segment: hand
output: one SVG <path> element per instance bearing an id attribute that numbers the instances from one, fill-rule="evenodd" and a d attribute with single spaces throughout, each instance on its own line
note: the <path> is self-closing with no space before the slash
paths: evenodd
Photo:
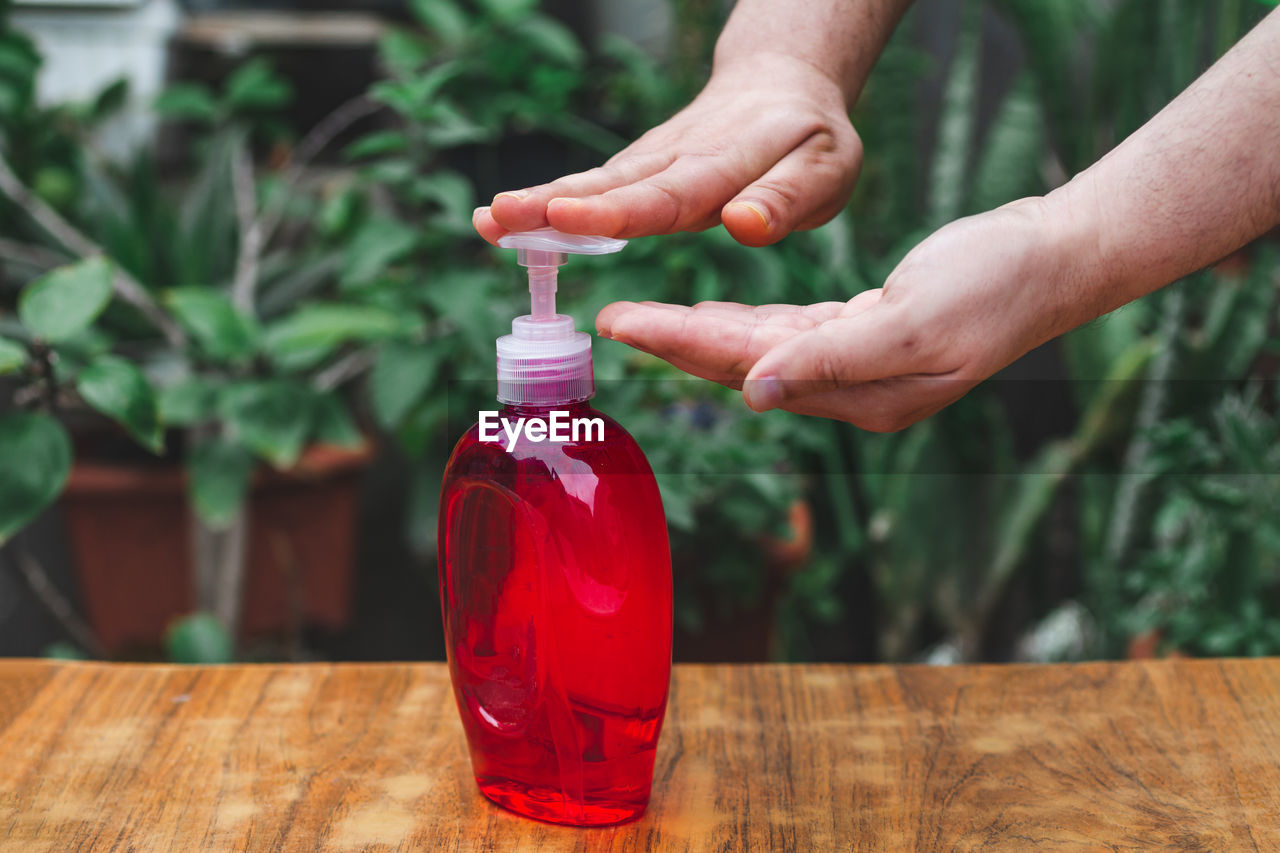
<path id="1" fill-rule="evenodd" d="M 732 303 L 704 303 L 691 307 L 653 303 L 615 303 L 603 309 L 596 320 L 600 334 L 661 357 L 686 372 L 743 390 L 747 404 L 758 411 L 779 407 L 796 413 L 840 419 L 876 432 L 896 431 L 933 414 L 1033 347 L 1094 316 L 1079 282 L 1086 255 L 1046 211 L 1046 199 L 1027 199 L 997 210 L 949 224 L 917 246 L 890 275 L 883 288 L 865 291 L 844 303 L 748 306 Z"/>
<path id="2" fill-rule="evenodd" d="M 564 232 L 628 238 L 710 228 L 722 222 L 737 241 L 753 247 L 774 243 L 793 230 L 817 227 L 837 214 L 851 194 L 862 160 L 862 145 L 848 119 L 845 95 L 835 81 L 804 61 L 780 54 L 760 53 L 718 68 L 703 92 L 675 117 L 650 131 L 600 167 L 525 190 L 498 194 L 490 207 L 477 208 L 473 220 L 476 230 L 491 243 L 508 231 L 525 230 L 551 225 Z"/>

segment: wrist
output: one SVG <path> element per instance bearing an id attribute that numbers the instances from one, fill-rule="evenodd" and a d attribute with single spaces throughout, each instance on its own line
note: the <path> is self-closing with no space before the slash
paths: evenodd
<path id="1" fill-rule="evenodd" d="M 1062 322 L 1054 334 L 1060 334 L 1118 308 L 1139 294 L 1128 295 L 1121 282 L 1117 281 L 1116 267 L 1108 249 L 1107 231 L 1103 207 L 1087 174 L 1083 173 L 1044 196 L 1040 203 L 1047 254 L 1059 272 L 1059 291 L 1065 296 L 1060 311 Z"/>
<path id="2" fill-rule="evenodd" d="M 911 0 L 808 0 L 804 3 L 780 3 L 775 0 L 738 0 L 716 44 L 713 61 L 713 73 L 742 63 L 751 64 L 767 56 L 782 57 L 809 67 L 840 91 L 845 111 L 852 109 L 874 64 Z"/>
<path id="3" fill-rule="evenodd" d="M 812 61 L 780 51 L 761 51 L 746 55 L 717 56 L 703 94 L 715 96 L 723 95 L 740 98 L 745 92 L 771 90 L 787 93 L 788 100 L 809 101 L 822 105 L 824 109 L 848 115 L 848 96 L 837 79 Z"/>

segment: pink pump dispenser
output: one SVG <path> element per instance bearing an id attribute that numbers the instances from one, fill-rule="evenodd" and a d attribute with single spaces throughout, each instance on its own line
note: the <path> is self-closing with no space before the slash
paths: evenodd
<path id="1" fill-rule="evenodd" d="M 451 678 L 478 785 L 485 797 L 518 814 L 550 822 L 581 826 L 614 824 L 639 817 L 649 801 L 656 747 L 666 707 L 671 664 L 672 582 L 666 523 L 656 482 L 641 450 L 620 425 L 587 404 L 594 393 L 590 335 L 576 331 L 571 317 L 555 313 L 556 274 L 568 254 L 602 254 L 621 250 L 626 241 L 564 234 L 546 228 L 503 236 L 498 245 L 518 249 L 517 262 L 528 268 L 532 313 L 513 320 L 512 333 L 497 340 L 497 396 L 504 409 L 488 413 L 458 441 L 446 469 L 440 505 L 440 593 Z"/>

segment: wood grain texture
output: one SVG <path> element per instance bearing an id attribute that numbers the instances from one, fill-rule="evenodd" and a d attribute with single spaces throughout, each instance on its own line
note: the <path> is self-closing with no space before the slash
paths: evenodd
<path id="1" fill-rule="evenodd" d="M 0 661 L 0 852 L 59 853 L 66 851 L 768 851 L 1133 850 L 1223 851 L 1280 849 L 1280 660 L 1211 662 L 1179 661 L 1061 666 L 901 667 L 783 666 L 677 666 L 650 812 L 634 824 L 602 830 L 572 830 L 516 818 L 484 802 L 474 786 L 444 665 L 322 665 L 207 668 Z"/>

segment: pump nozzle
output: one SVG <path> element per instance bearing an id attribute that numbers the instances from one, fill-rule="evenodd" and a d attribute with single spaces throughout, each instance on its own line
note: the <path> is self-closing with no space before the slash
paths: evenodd
<path id="1" fill-rule="evenodd" d="M 531 231 L 508 233 L 499 239 L 498 246 L 517 249 L 517 263 L 527 268 L 531 298 L 531 317 L 536 320 L 550 319 L 556 315 L 555 294 L 557 290 L 558 267 L 565 263 L 567 254 L 599 255 L 617 252 L 626 246 L 626 241 L 607 237 L 565 234 L 548 227 Z"/>
<path id="2" fill-rule="evenodd" d="M 512 334 L 498 339 L 497 346 L 498 399 L 507 403 L 559 403 L 590 398 L 593 388 L 590 336 L 575 330 L 573 318 L 556 313 L 557 268 L 566 262 L 568 253 L 596 255 L 617 252 L 626 245 L 626 241 L 605 237 L 564 234 L 548 227 L 532 231 L 508 233 L 498 240 L 499 247 L 518 249 L 517 262 L 527 268 L 531 298 L 531 314 L 513 320 Z"/>

